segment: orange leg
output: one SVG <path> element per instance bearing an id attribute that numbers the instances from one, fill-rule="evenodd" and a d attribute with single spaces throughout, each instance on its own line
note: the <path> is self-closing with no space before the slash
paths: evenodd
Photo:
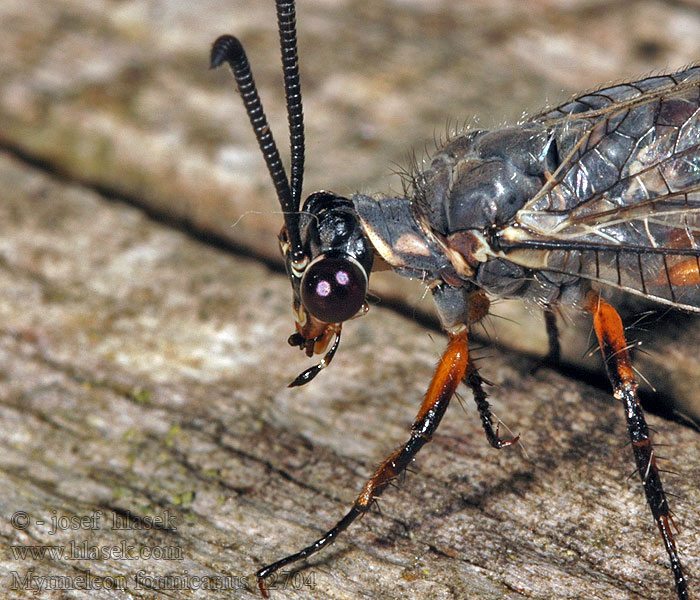
<path id="1" fill-rule="evenodd" d="M 637 396 L 637 385 L 635 381 L 622 323 L 617 311 L 595 293 L 591 293 L 587 299 L 585 309 L 593 315 L 594 327 L 604 359 L 608 376 L 612 384 L 614 397 L 624 403 L 628 432 L 632 445 L 638 472 L 641 478 L 647 501 L 662 538 L 669 557 L 679 599 L 687 600 L 688 596 L 687 583 L 677 551 L 671 527 L 673 523 L 668 504 L 656 464 L 654 451 L 642 409 Z"/>
<path id="2" fill-rule="evenodd" d="M 305 559 L 331 543 L 358 517 L 368 511 L 373 501 L 384 491 L 391 481 L 406 469 L 423 445 L 430 441 L 441 420 L 458 385 L 465 376 L 468 362 L 467 329 L 465 327 L 449 335 L 449 343 L 438 365 L 412 427 L 409 440 L 399 449 L 383 462 L 366 484 L 348 513 L 332 528 L 312 544 L 296 553 L 281 559 L 259 570 L 256 574 L 260 591 L 264 598 L 268 597 L 264 580 L 278 570 L 289 564 Z"/>

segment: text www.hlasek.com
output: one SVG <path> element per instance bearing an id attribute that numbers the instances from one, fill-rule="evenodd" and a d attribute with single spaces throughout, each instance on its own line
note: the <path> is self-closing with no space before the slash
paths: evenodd
<path id="1" fill-rule="evenodd" d="M 184 561 L 183 549 L 178 545 L 166 546 L 157 545 L 149 546 L 136 546 L 123 540 L 117 545 L 94 545 L 87 542 L 78 542 L 72 541 L 65 545 L 40 545 L 36 546 L 12 545 L 10 549 L 13 560 L 24 560 L 28 559 L 39 560 L 47 559 L 54 560 L 146 560 L 150 559 Z"/>

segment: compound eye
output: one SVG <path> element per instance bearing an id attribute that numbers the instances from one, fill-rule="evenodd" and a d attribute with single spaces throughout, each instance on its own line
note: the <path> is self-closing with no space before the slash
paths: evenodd
<path id="1" fill-rule="evenodd" d="M 345 321 L 355 315 L 360 309 L 365 301 L 367 290 L 367 276 L 361 265 L 352 258 L 323 257 L 316 261 L 312 262 L 306 270 L 301 283 L 301 299 L 304 306 L 312 316 L 326 323 L 336 323 Z"/>

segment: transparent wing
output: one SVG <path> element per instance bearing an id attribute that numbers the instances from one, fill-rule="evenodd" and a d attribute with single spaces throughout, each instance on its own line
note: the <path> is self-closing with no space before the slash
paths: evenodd
<path id="1" fill-rule="evenodd" d="M 651 78 L 598 91 L 581 97 L 534 119 L 546 125 L 562 160 L 538 194 L 517 213 L 513 222 L 499 232 L 498 237 L 508 259 L 521 265 L 584 277 L 665 303 L 700 312 L 700 111 L 700 67 L 696 66 L 676 74 Z"/>

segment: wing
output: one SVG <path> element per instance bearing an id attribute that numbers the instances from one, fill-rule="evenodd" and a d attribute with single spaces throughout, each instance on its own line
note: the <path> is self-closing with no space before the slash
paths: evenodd
<path id="1" fill-rule="evenodd" d="M 700 311 L 700 65 L 681 72 L 617 86 L 586 95 L 537 117 L 535 121 L 545 125 L 562 159 L 543 187 L 496 236 L 506 258 L 519 265 L 582 277 L 689 310 Z"/>

